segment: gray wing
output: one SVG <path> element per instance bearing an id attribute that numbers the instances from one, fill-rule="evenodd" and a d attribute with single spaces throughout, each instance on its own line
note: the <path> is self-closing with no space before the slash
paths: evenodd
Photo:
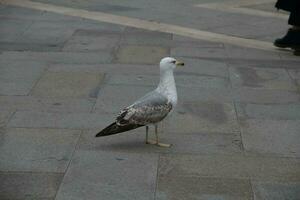
<path id="1" fill-rule="evenodd" d="M 168 99 L 157 92 L 155 91 L 154 91 L 147 94 L 132 105 L 122 110 L 118 116 L 116 120 L 117 124 L 120 125 L 134 124 L 143 125 L 154 123 L 156 123 L 164 119 L 172 109 L 172 104 L 168 100 Z"/>

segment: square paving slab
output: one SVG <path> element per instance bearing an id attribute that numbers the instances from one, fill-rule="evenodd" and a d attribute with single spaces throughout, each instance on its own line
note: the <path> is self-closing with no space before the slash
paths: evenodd
<path id="1" fill-rule="evenodd" d="M 50 129 L 26 129 L 20 128 L 16 129 L 12 128 L 0 133 L 2 140 L 6 142 L 0 144 L 0 171 L 22 171 L 57 172 L 65 172 L 65 171 L 70 160 L 79 136 L 81 132 L 76 130 Z"/>
<path id="2" fill-rule="evenodd" d="M 271 120 L 253 119 L 244 121 L 241 125 L 242 131 L 242 138 L 245 150 L 250 153 L 261 154 L 272 154 L 284 156 L 300 157 L 300 151 L 299 144 L 300 140 L 299 136 L 300 128 L 300 120 Z"/>
<path id="3" fill-rule="evenodd" d="M 102 81 L 103 81 L 104 74 L 99 73 L 75 72 L 47 72 L 39 81 L 35 87 L 33 91 L 33 96 L 46 97 L 68 97 L 81 98 L 96 97 Z"/>
<path id="4" fill-rule="evenodd" d="M 127 200 L 138 199 L 142 200 L 154 199 L 155 184 L 157 169 L 158 156 L 149 154 L 145 156 L 137 154 L 115 153 L 96 151 L 77 151 L 75 154 L 56 197 L 57 200 L 69 199 L 80 200 L 84 199 L 95 200 L 100 198 L 108 200 L 123 199 L 129 199 Z"/>
<path id="5" fill-rule="evenodd" d="M 160 62 L 161 58 L 165 57 L 169 55 L 169 52 L 167 48 L 165 48 L 158 46 L 142 46 L 130 45 L 128 46 L 121 46 L 118 50 L 116 54 L 116 62 L 118 63 L 131 64 L 157 64 Z"/>
<path id="6" fill-rule="evenodd" d="M 41 172 L 36 173 L 32 172 L 24 173 L 20 172 L 12 173 L 6 173 L 0 172 L 0 178 L 1 182 L 0 187 L 0 199 L 7 200 L 7 199 L 11 200 L 28 199 L 49 200 L 54 199 L 57 191 L 60 185 L 63 175 L 62 173 L 39 173 Z"/>

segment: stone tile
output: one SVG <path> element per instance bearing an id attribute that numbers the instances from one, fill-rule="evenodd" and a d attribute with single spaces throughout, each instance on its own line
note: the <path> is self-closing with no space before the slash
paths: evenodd
<path id="1" fill-rule="evenodd" d="M 171 49 L 171 55 L 175 57 L 178 56 L 188 57 L 201 58 L 225 58 L 227 57 L 226 52 L 223 48 L 205 48 L 183 47 L 176 47 Z"/>
<path id="2" fill-rule="evenodd" d="M 175 70 L 175 74 L 185 74 L 189 75 L 206 76 L 214 76 L 218 77 L 229 78 L 228 68 L 226 64 L 224 61 L 216 60 L 212 60 L 200 58 L 192 58 L 179 56 L 177 57 L 176 55 L 176 59 L 183 61 L 186 65 L 184 67 L 178 68 Z"/>
<path id="3" fill-rule="evenodd" d="M 300 186 L 300 182 L 269 182 L 253 181 L 252 184 L 255 200 L 281 200 L 286 199 L 291 200 L 295 200 L 299 199 L 300 193 L 300 189 L 299 191 Z"/>
<path id="4" fill-rule="evenodd" d="M 109 74 L 114 74 L 141 75 L 139 74 L 147 75 L 151 75 L 156 74 L 154 75 L 159 76 L 159 70 L 157 65 L 152 65 L 132 64 L 52 64 L 54 65 L 50 65 L 48 71 L 55 72 L 87 72 L 100 73 L 98 72 Z"/>
<path id="5" fill-rule="evenodd" d="M 167 48 L 165 48 L 158 46 L 139 46 L 131 45 L 129 46 L 121 46 L 118 50 L 116 54 L 116 62 L 118 63 L 133 64 L 158 64 L 162 58 L 168 56 L 169 52 Z"/>
<path id="6" fill-rule="evenodd" d="M 2 4 L 1 9 L 0 15 L 1 17 L 5 17 L 10 19 L 25 20 L 33 20 L 37 19 L 37 18 L 42 16 L 43 11 L 41 11 L 30 9 L 20 7 L 16 6 L 6 5 Z"/>
<path id="7" fill-rule="evenodd" d="M 36 61 L 47 62 L 53 64 L 89 64 L 110 63 L 112 60 L 112 56 L 109 52 L 105 51 L 91 52 L 87 53 L 81 52 L 31 52 L 27 51 L 23 52 L 7 51 L 1 53 L 0 55 L 0 59 L 7 60 L 12 61 L 10 60 L 17 61 Z"/>
<path id="8" fill-rule="evenodd" d="M 12 173 L 0 173 L 0 178 L 1 182 L 0 187 L 0 199 L 40 199 L 47 200 L 54 199 L 64 174 L 58 173 L 24 173 L 20 172 Z"/>
<path id="9" fill-rule="evenodd" d="M 298 69 L 289 69 L 288 72 L 293 79 L 300 80 L 300 70 Z"/>
<path id="10" fill-rule="evenodd" d="M 221 103 L 208 101 L 201 101 L 203 102 L 196 101 L 198 102 L 185 103 L 178 106 L 175 113 L 166 120 L 167 131 L 171 132 L 186 133 L 210 132 L 225 133 L 239 132 L 239 126 L 237 121 L 236 116 L 235 110 L 233 105 L 229 103 Z"/>
<path id="11" fill-rule="evenodd" d="M 300 179 L 299 173 L 300 169 L 300 160 L 298 159 L 275 157 L 261 157 L 237 155 L 188 155 L 178 154 L 174 155 L 170 154 L 162 154 L 160 157 L 159 173 L 161 177 L 208 177 L 238 179 L 246 179 L 251 178 L 251 180 L 278 181 L 278 180 L 293 181 L 299 181 Z"/>
<path id="12" fill-rule="evenodd" d="M 177 46 L 187 46 L 191 47 L 195 46 L 203 48 L 222 48 L 225 46 L 222 43 L 212 42 L 207 41 L 203 40 L 196 39 L 188 37 L 177 35 L 174 34 L 173 36 L 173 40 Z"/>
<path id="13" fill-rule="evenodd" d="M 168 47 L 172 46 L 174 42 L 172 40 L 172 34 L 159 32 L 157 31 L 151 31 L 140 29 L 138 29 L 130 27 L 126 28 L 120 42 L 121 45 L 143 45 L 143 46 L 147 45 L 155 46 Z"/>
<path id="14" fill-rule="evenodd" d="M 22 111 L 31 111 L 54 112 L 87 112 L 91 111 L 96 101 L 94 98 L 85 99 L 65 98 L 42 98 L 31 96 L 0 96 L 0 109 L 10 109 Z"/>
<path id="15" fill-rule="evenodd" d="M 277 52 L 265 51 L 251 48 L 247 48 L 235 46 L 227 44 L 225 44 L 225 48 L 228 56 L 230 58 L 236 59 L 237 58 L 241 58 L 245 60 L 247 59 L 262 60 L 270 60 L 274 61 L 275 60 L 279 61 L 280 59 L 280 57 L 278 53 Z"/>
<path id="16" fill-rule="evenodd" d="M 32 22 L 30 21 L 14 19 L 6 19 L 2 17 L 0 19 L 0 28 L 1 26 L 0 33 L 0 41 L 3 42 L 11 42 L 15 41 L 18 37 L 20 37 L 25 30 L 29 27 Z"/>
<path id="17" fill-rule="evenodd" d="M 85 98 L 90 97 L 92 98 L 96 97 L 99 90 L 105 74 L 98 73 L 74 72 L 47 72 L 39 81 L 33 90 L 33 95 L 43 97 L 64 97 Z"/>
<path id="18" fill-rule="evenodd" d="M 5 126 L 9 118 L 13 113 L 14 112 L 13 109 L 9 109 L 6 107 L 2 109 L 0 107 L 0 127 L 1 127 Z"/>
<path id="19" fill-rule="evenodd" d="M 288 90 L 293 91 L 298 90 L 296 86 L 289 77 L 289 76 L 285 70 L 286 69 L 277 69 L 257 68 L 233 67 L 235 68 L 230 68 L 230 77 L 232 84 L 234 88 L 242 87 L 246 87 L 262 89 L 269 89 Z"/>
<path id="20" fill-rule="evenodd" d="M 37 51 L 44 52 L 51 51 L 49 52 L 56 51 L 60 51 L 62 47 L 62 44 L 54 44 L 46 43 L 42 44 L 32 43 L 12 42 L 0 42 L 0 51 Z"/>
<path id="21" fill-rule="evenodd" d="M 274 103 L 283 104 L 294 103 L 298 103 L 300 98 L 299 94 L 295 92 L 283 90 L 266 90 L 262 89 L 244 88 L 238 88 L 234 90 L 233 91 L 234 96 L 233 97 L 235 101 L 240 102 L 250 103 L 265 104 L 276 104 Z"/>
<path id="22" fill-rule="evenodd" d="M 156 194 L 156 200 L 166 200 L 170 199 L 175 200 L 203 199 L 212 199 L 245 200 L 249 200 L 253 199 L 250 181 L 249 180 L 229 179 L 220 178 L 192 177 L 160 177 Z"/>
<path id="23" fill-rule="evenodd" d="M 242 138 L 245 150 L 249 153 L 260 154 L 272 154 L 284 156 L 300 157 L 300 151 L 299 144 L 300 140 L 298 135 L 300 131 L 300 120 L 266 120 L 258 119 L 260 120 L 253 119 L 244 121 L 241 125 L 242 131 Z"/>
<path id="24" fill-rule="evenodd" d="M 74 129 L 85 129 L 102 128 L 112 121 L 114 119 L 112 115 L 107 114 L 85 113 L 50 113 L 34 111 L 17 111 L 8 124 L 9 127 L 28 128 L 51 128 Z"/>
<path id="25" fill-rule="evenodd" d="M 95 106 L 96 112 L 105 113 L 112 113 L 116 114 L 122 109 L 130 105 L 136 101 L 139 98 L 143 96 L 148 92 L 152 91 L 155 87 L 141 86 L 130 86 L 118 85 L 114 86 L 106 85 L 106 86 L 102 88 L 98 95 L 97 101 Z"/>
<path id="26" fill-rule="evenodd" d="M 114 199 L 154 199 L 155 185 L 157 170 L 158 155 L 150 155 L 152 154 L 144 155 L 136 154 L 116 153 L 89 151 L 77 151 L 75 154 L 56 197 L 57 200 L 68 199 L 90 199 L 90 200 L 102 198 L 107 200 Z"/>
<path id="27" fill-rule="evenodd" d="M 18 42 L 27 43 L 43 43 L 58 44 L 63 43 L 73 34 L 74 30 L 75 29 L 71 29 L 67 26 L 62 23 L 58 23 L 55 21 L 35 21 L 22 35 L 22 36 L 17 39 Z"/>
<path id="28" fill-rule="evenodd" d="M 179 87 L 191 87 L 218 88 L 226 88 L 230 86 L 229 79 L 214 76 L 210 76 L 200 75 L 195 74 L 186 72 L 175 72 L 175 76 L 176 86 Z M 117 75 L 112 75 L 107 77 L 107 83 L 113 85 L 143 85 L 156 87 L 158 85 L 159 81 L 159 75 L 152 76 L 146 75 L 131 75 L 125 74 L 123 75 L 119 74 Z"/>
<path id="29" fill-rule="evenodd" d="M 36 82 L 40 77 L 44 71 L 46 67 L 46 64 L 41 62 L 29 61 L 20 62 L 18 61 L 6 61 L 4 60 L 0 62 L 0 94 L 3 95 L 25 95 L 29 94 L 29 93 Z"/>
<path id="30" fill-rule="evenodd" d="M 51 172 L 65 172 L 65 171 L 70 160 L 81 131 L 72 130 L 46 129 L 22 129 L 9 129 L 2 133 L 1 136 L 3 142 L 0 147 L 1 151 L 0 152 L 0 171 L 28 171 Z"/>
<path id="31" fill-rule="evenodd" d="M 77 30 L 73 35 L 66 43 L 64 46 L 63 51 L 79 52 L 90 51 L 95 51 L 102 50 L 111 51 L 118 46 L 117 45 L 117 44 L 120 39 L 120 36 L 118 32 L 107 32 L 103 31 L 87 30 Z"/>
<path id="32" fill-rule="evenodd" d="M 236 103 L 236 107 L 238 116 L 241 119 L 268 119 L 289 120 L 293 120 L 295 119 L 300 120 L 300 105 L 299 103 L 287 104 L 266 104 L 240 103 Z"/>
<path id="33" fill-rule="evenodd" d="M 167 125 L 159 126 L 159 138 L 161 142 L 172 144 L 171 148 L 162 148 L 155 145 L 149 145 L 145 144 L 145 127 L 114 135 L 108 137 L 94 138 L 95 134 L 99 132 L 99 129 L 91 130 L 83 133 L 79 141 L 78 149 L 83 150 L 96 150 L 112 152 L 123 152 L 134 153 L 138 152 L 142 154 L 155 153 L 180 153 L 209 154 L 213 153 L 224 154 L 242 153 L 241 146 L 240 134 L 228 133 L 209 133 L 205 132 L 189 133 L 184 133 L 166 132 Z M 151 125 L 149 132 L 149 138 L 155 139 L 154 129 Z"/>

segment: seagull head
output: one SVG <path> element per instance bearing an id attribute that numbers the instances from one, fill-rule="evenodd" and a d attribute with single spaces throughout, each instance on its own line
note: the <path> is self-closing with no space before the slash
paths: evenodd
<path id="1" fill-rule="evenodd" d="M 162 71 L 173 70 L 178 66 L 183 66 L 184 64 L 184 63 L 179 61 L 174 58 L 170 57 L 167 57 L 163 58 L 160 62 L 160 70 Z"/>

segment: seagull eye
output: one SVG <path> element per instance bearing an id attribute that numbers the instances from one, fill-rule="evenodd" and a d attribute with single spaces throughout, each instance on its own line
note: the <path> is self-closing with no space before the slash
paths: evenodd
<path id="1" fill-rule="evenodd" d="M 175 59 L 174 61 L 171 61 L 171 63 L 175 64 L 176 63 Z"/>

